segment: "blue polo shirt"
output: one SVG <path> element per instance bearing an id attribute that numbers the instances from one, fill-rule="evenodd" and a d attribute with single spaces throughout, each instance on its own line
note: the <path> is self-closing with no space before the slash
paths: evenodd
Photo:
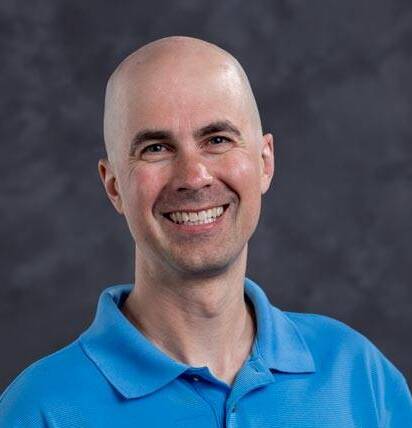
<path id="1" fill-rule="evenodd" d="M 155 346 L 128 321 L 119 308 L 132 288 L 132 284 L 109 287 L 101 293 L 94 322 L 79 338 L 66 347 L 38 361 L 23 371 L 5 391 L 0 398 L 0 428 L 163 428 L 167 427 L 294 428 L 403 428 L 412 427 L 412 400 L 405 378 L 366 338 L 341 322 L 319 315 L 285 312 L 273 307 L 260 287 L 250 280 L 245 279 L 245 292 L 254 309 L 257 326 L 257 332 L 251 354 L 240 370 L 232 386 L 220 380 L 206 367 L 192 367 L 172 359 Z"/>

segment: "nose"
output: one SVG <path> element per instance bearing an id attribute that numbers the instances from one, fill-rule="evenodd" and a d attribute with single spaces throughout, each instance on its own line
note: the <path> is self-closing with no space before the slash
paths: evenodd
<path id="1" fill-rule="evenodd" d="M 197 154 L 192 153 L 190 154 L 181 155 L 175 164 L 172 177 L 173 189 L 178 191 L 189 190 L 199 190 L 212 184 L 213 177 L 209 171 L 205 161 Z"/>

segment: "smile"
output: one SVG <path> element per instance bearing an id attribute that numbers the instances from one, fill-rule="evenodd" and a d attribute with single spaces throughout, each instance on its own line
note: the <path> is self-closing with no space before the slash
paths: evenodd
<path id="1" fill-rule="evenodd" d="M 173 222 L 177 224 L 192 225 L 196 225 L 212 223 L 223 214 L 228 205 L 229 204 L 210 208 L 206 210 L 192 211 L 173 211 L 163 215 Z"/>

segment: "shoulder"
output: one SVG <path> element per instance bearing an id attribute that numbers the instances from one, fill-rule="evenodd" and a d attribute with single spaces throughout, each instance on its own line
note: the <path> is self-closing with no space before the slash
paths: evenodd
<path id="1" fill-rule="evenodd" d="M 90 369 L 88 362 L 77 340 L 63 348 L 34 362 L 20 373 L 5 390 L 0 397 L 0 403 L 9 395 L 23 388 L 28 391 L 34 391 L 39 395 L 58 385 L 72 386 L 74 379 L 78 379 L 85 370 Z"/>
<path id="2" fill-rule="evenodd" d="M 375 413 L 382 427 L 412 426 L 412 397 L 406 379 L 394 364 L 363 334 L 346 324 L 333 318 L 323 315 L 281 311 L 273 306 L 273 315 L 275 319 L 282 316 L 291 324 L 300 340 L 306 347 L 314 360 L 315 370 L 310 379 L 317 385 L 321 385 L 323 392 L 332 396 L 349 397 L 355 408 L 362 413 L 366 409 L 371 409 L 371 415 Z"/>
<path id="3" fill-rule="evenodd" d="M 347 346 L 349 344 L 355 347 L 366 348 L 374 346 L 363 334 L 343 322 L 331 317 L 323 315 L 310 313 L 286 312 L 282 313 L 293 323 L 300 334 L 313 346 L 321 348 L 339 344 Z"/>
<path id="4" fill-rule="evenodd" d="M 376 365 L 380 365 L 394 376 L 402 376 L 398 370 L 367 337 L 347 324 L 331 317 L 323 315 L 307 313 L 287 312 L 283 312 L 286 317 L 294 324 L 297 331 L 304 340 L 317 361 L 323 364 L 327 361 L 332 362 L 342 362 L 356 364 Z"/>
<path id="5" fill-rule="evenodd" d="M 406 379 L 394 364 L 363 334 L 344 323 L 328 316 L 313 314 L 290 312 L 283 312 L 286 317 L 293 323 L 298 333 L 306 344 L 314 358 L 317 374 L 324 381 L 333 382 L 341 387 L 345 387 L 352 392 L 352 396 L 364 397 L 369 394 L 372 398 L 377 409 L 381 411 L 383 420 L 395 417 L 391 409 L 399 409 L 398 413 L 407 418 L 412 418 L 412 400 Z"/>
<path id="6" fill-rule="evenodd" d="M 50 408 L 76 396 L 79 391 L 79 385 L 83 385 L 95 369 L 94 365 L 90 362 L 83 352 L 78 341 L 74 342 L 52 354 L 46 356 L 35 362 L 22 371 L 3 392 L 0 397 L 0 428 L 6 427 L 11 428 L 23 426 L 28 427 L 43 427 L 46 422 L 45 416 Z"/>

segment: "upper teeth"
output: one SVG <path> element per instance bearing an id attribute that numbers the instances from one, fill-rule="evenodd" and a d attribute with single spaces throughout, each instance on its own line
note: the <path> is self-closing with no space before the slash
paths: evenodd
<path id="1" fill-rule="evenodd" d="M 209 223 L 215 221 L 215 219 L 221 215 L 224 211 L 223 206 L 219 206 L 211 209 L 194 212 L 183 212 L 175 211 L 177 212 L 168 213 L 173 222 L 178 223 L 196 223 L 194 224 Z"/>

